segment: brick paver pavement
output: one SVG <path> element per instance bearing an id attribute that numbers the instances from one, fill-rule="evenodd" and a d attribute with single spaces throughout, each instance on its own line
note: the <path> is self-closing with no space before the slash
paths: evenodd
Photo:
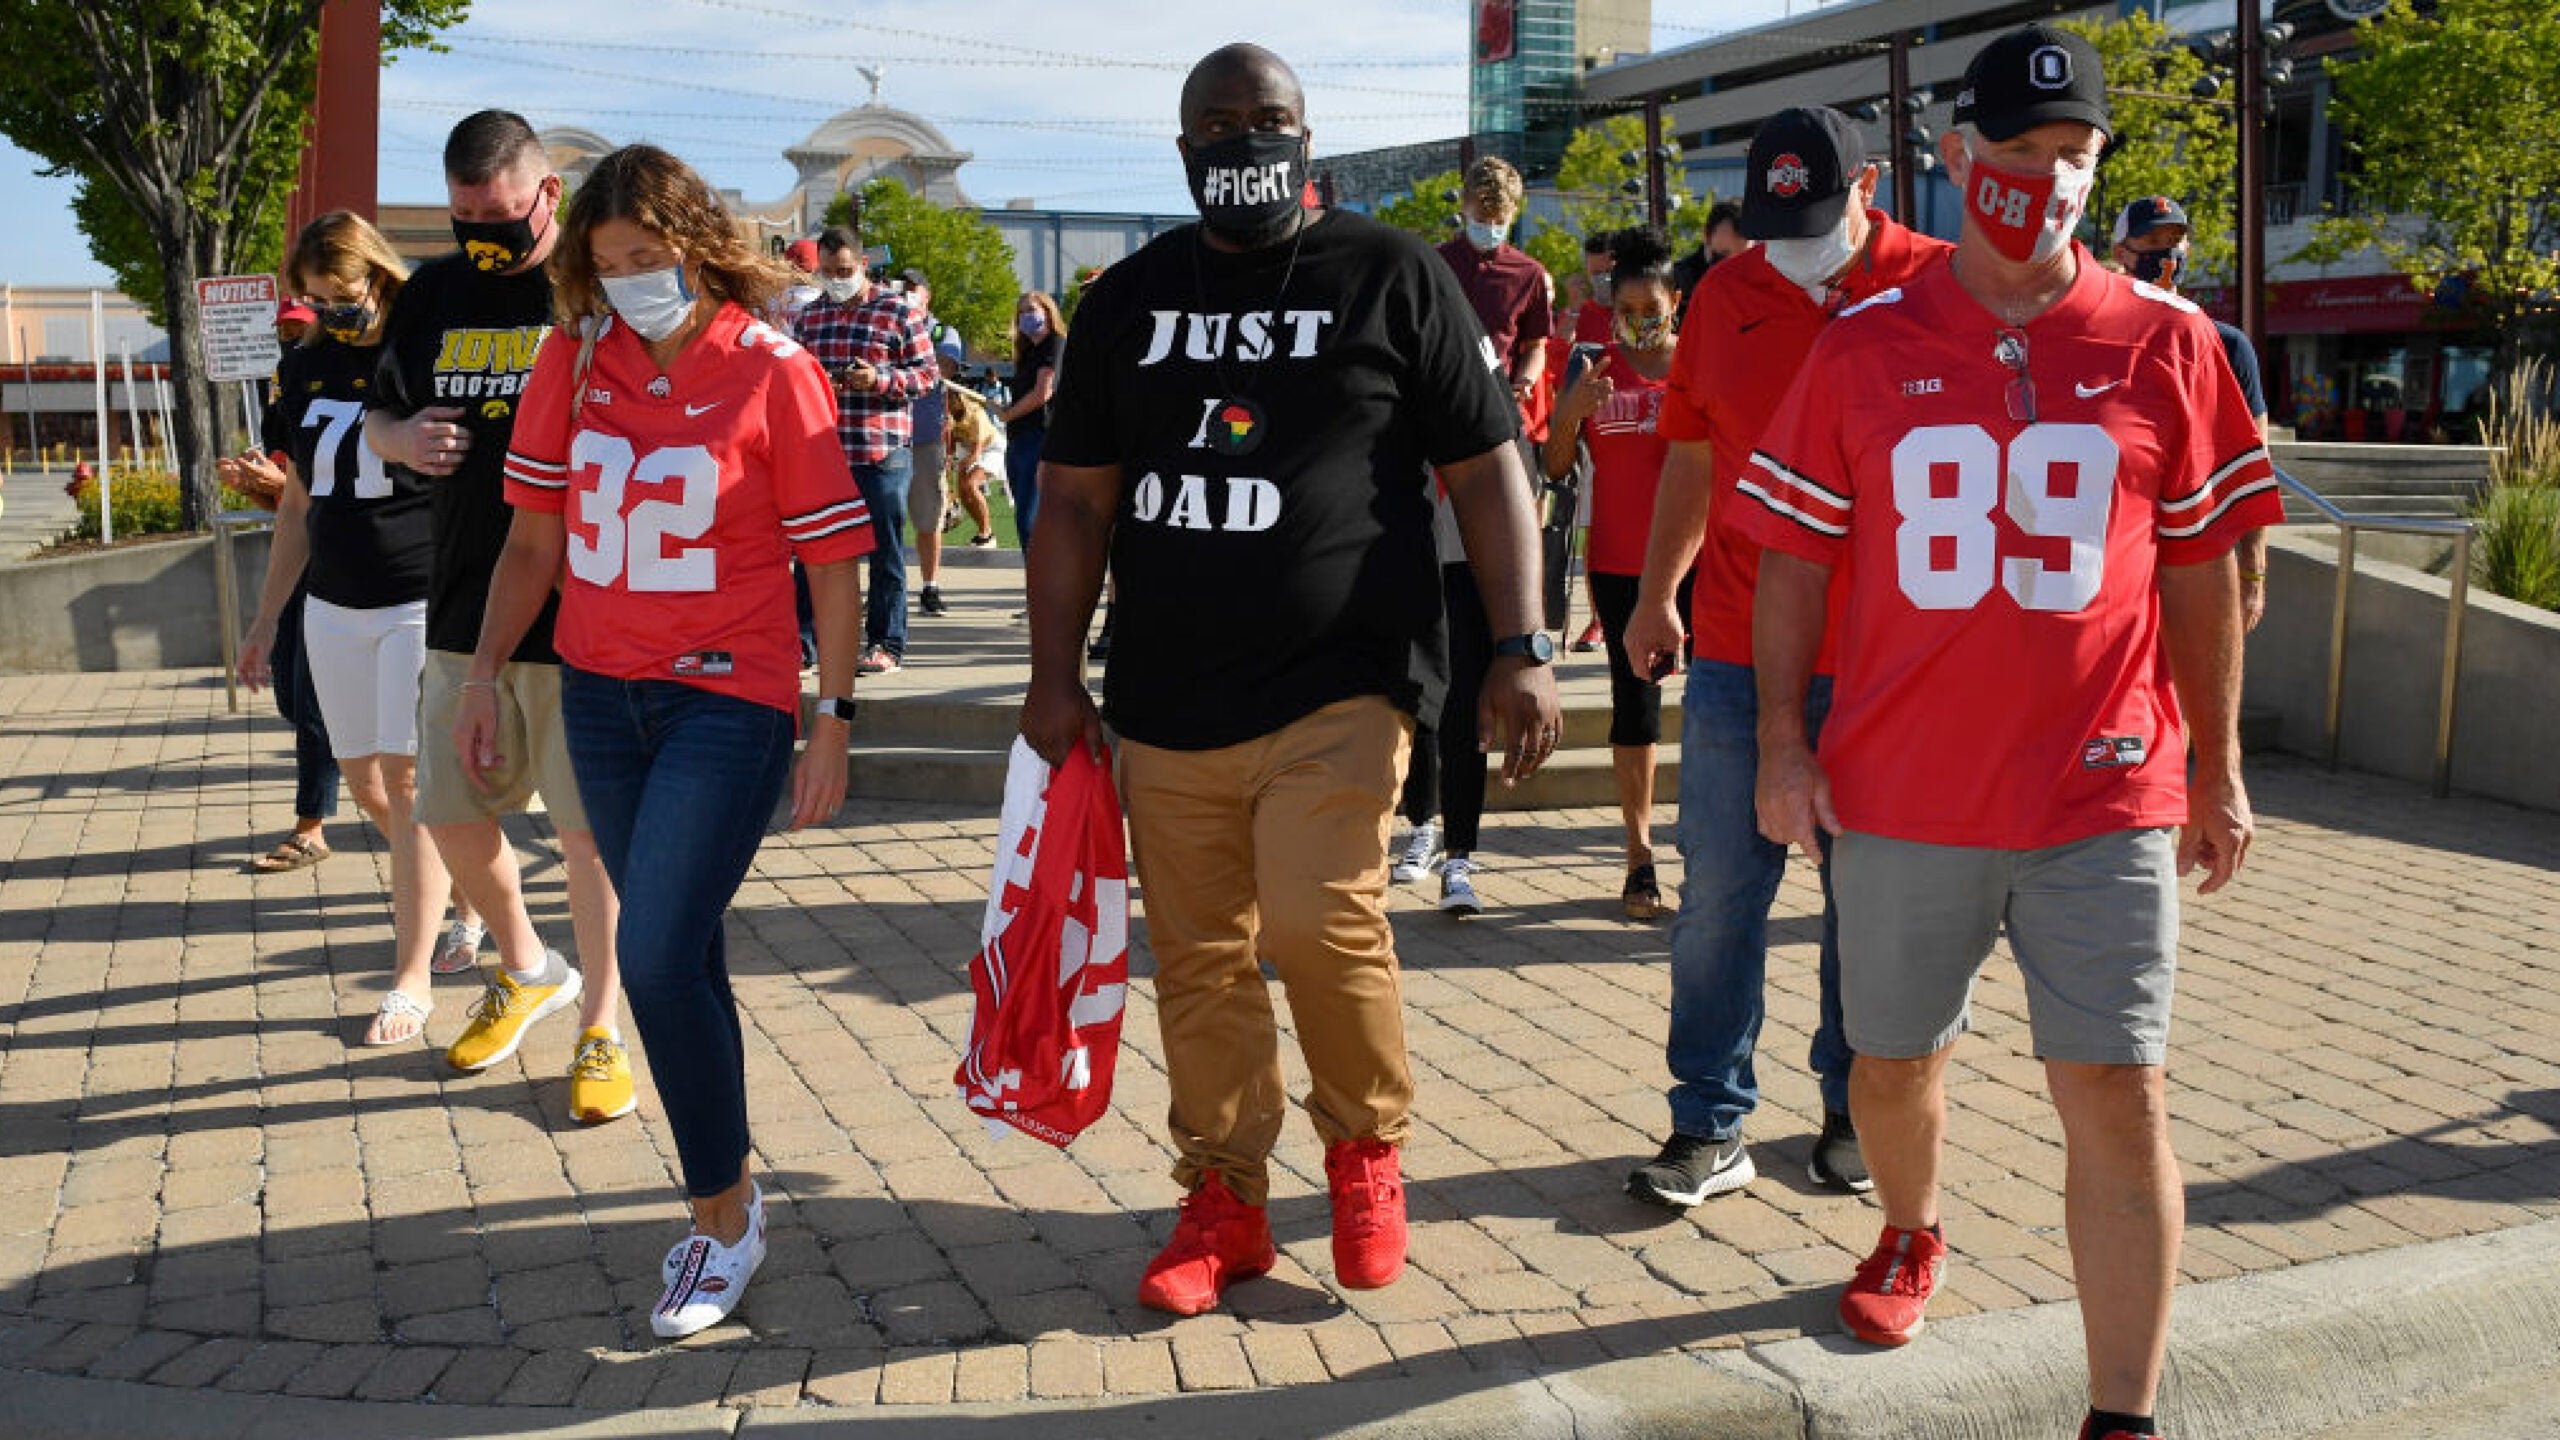
<path id="1" fill-rule="evenodd" d="M 1277 1154 L 1281 1267 L 1214 1315 L 1175 1323 L 1131 1303 L 1140 1266 L 1171 1225 L 1160 1054 L 1141 949 L 1113 1114 L 1066 1152 L 986 1134 L 951 1088 L 993 815 L 859 801 L 832 828 L 768 841 L 730 922 L 773 1254 L 735 1323 L 675 1347 L 648 1338 L 660 1256 L 679 1228 L 671 1147 L 646 1086 L 638 1118 L 594 1129 L 565 1118 L 566 1024 L 553 1022 L 496 1072 L 457 1077 L 431 1048 L 351 1049 L 387 972 L 386 853 L 342 823 L 339 858 L 308 872 L 252 879 L 242 861 L 285 822 L 287 751 L 264 707 L 228 718 L 213 675 L 188 673 L 0 679 L 0 1365 L 254 1392 L 552 1406 L 925 1404 L 1291 1386 L 1339 1376 L 1511 1371 L 1830 1330 L 1835 1291 L 1877 1229 L 1870 1204 L 1813 1192 L 1801 1176 L 1818 1103 L 1801 1067 L 1812 1006 L 1812 877 L 1799 865 L 1781 896 L 1754 1187 L 1676 1218 L 1625 1199 L 1619 1183 L 1664 1125 L 1659 1047 L 1667 1000 L 1664 930 L 1618 920 L 1615 817 L 1598 809 L 1491 818 L 1480 920 L 1448 921 L 1410 887 L 1396 901 L 1422 1096 L 1410 1154 L 1413 1267 L 1383 1292 L 1331 1287 L 1319 1147 L 1299 1122 Z M 2197 1280 L 2560 1216 L 2560 825 L 2552 817 L 2270 759 L 2253 771 L 2263 827 L 2254 866 L 2229 895 L 2189 906 L 2172 1090 L 2193 1224 L 2183 1270 Z M 1957 1257 L 1937 1315 L 2066 1296 L 2057 1134 L 2029 1055 L 2015 971 L 1995 961 L 1955 1071 L 1946 1217 Z M 528 883 L 546 933 L 565 937 L 561 882 L 535 823 Z M 428 1036 L 450 1041 L 471 993 L 446 981 Z"/>

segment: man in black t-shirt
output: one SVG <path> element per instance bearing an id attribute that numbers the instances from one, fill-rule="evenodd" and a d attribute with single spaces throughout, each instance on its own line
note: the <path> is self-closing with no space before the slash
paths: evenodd
<path id="1" fill-rule="evenodd" d="M 1235 44 L 1200 61 L 1183 87 L 1181 148 L 1204 224 L 1174 229 L 1104 274 L 1084 297 L 1062 362 L 1038 479 L 1043 497 L 1029 570 L 1033 663 L 1021 733 L 1053 765 L 1077 744 L 1100 747 L 1104 712 L 1121 739 L 1121 776 L 1155 959 L 1179 1181 L 1189 1192 L 1172 1241 L 1144 1273 L 1141 1301 L 1183 1315 L 1213 1308 L 1225 1284 L 1270 1268 L 1266 1164 L 1286 1107 L 1273 1013 L 1257 960 L 1270 960 L 1284 981 L 1312 1083 L 1306 1105 L 1327 1148 L 1337 1277 L 1346 1288 L 1376 1288 L 1401 1273 L 1406 1233 L 1399 1158 L 1412 1088 L 1386 894 L 1388 818 L 1413 732 L 1414 650 L 1436 644 L 1438 594 L 1426 466 L 1436 467 L 1451 493 L 1499 641 L 1477 721 L 1487 744 L 1507 743 L 1506 777 L 1533 772 L 1561 730 L 1532 584 L 1538 558 L 1512 398 L 1456 278 L 1422 242 L 1353 214 L 1305 208 L 1307 151 L 1300 84 L 1276 55 Z M 1101 713 L 1082 685 L 1082 643 L 1108 559 L 1118 592 L 1116 631 Z"/>
<path id="2" fill-rule="evenodd" d="M 476 1072 L 510 1056 L 532 1021 L 577 1005 L 581 1031 L 570 1064 L 573 1112 L 582 1120 L 607 1120 L 632 1109 L 633 1085 L 616 1026 L 615 898 L 580 804 L 560 723 L 558 656 L 551 645 L 556 599 L 547 604 L 496 683 L 506 754 L 483 785 L 468 776 L 451 742 L 452 718 L 478 638 L 489 585 L 512 522 L 500 475 L 515 409 L 552 319 L 551 289 L 543 267 L 556 241 L 561 184 L 531 126 L 513 113 L 490 110 L 463 119 L 449 136 L 443 160 L 458 251 L 420 265 L 392 305 L 365 440 L 389 464 L 422 480 L 431 497 L 435 537 L 427 613 L 427 660 L 420 697 L 416 811 L 460 888 L 489 929 L 502 958 L 471 1024 L 447 1052 L 455 1067 Z M 516 859 L 496 817 L 523 807 L 539 791 L 560 839 L 579 968 L 542 944 L 524 907 Z"/>

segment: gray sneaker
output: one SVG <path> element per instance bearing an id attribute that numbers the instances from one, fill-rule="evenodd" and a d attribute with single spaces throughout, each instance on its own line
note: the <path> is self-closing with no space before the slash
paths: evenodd
<path id="1" fill-rule="evenodd" d="M 1444 913 L 1456 916 L 1471 916 L 1480 912 L 1482 906 L 1470 881 L 1475 867 L 1470 857 L 1465 855 L 1450 855 L 1440 866 L 1441 888 L 1439 907 Z"/>
<path id="2" fill-rule="evenodd" d="M 1814 1145 L 1808 1170 L 1810 1181 L 1819 1186 L 1843 1193 L 1860 1194 L 1872 1191 L 1873 1183 L 1863 1157 L 1856 1130 L 1850 1116 L 1846 1113 L 1826 1111 L 1821 1132 Z"/>
<path id="3" fill-rule="evenodd" d="M 1423 822 L 1413 830 L 1403 851 L 1391 869 L 1391 877 L 1394 883 L 1412 883 L 1432 874 L 1440 857 L 1440 829 L 1437 820 Z"/>
<path id="4" fill-rule="evenodd" d="M 1631 1173 L 1625 1186 L 1628 1195 L 1673 1210 L 1684 1210 L 1713 1195 L 1742 1189 L 1757 1176 L 1740 1132 L 1721 1141 L 1674 1132 L 1655 1158 Z"/>

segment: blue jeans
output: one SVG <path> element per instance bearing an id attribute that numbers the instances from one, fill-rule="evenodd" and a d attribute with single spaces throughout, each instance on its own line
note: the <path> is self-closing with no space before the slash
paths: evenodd
<path id="1" fill-rule="evenodd" d="M 562 666 L 562 719 L 570 757 L 595 841 L 622 904 L 616 937 L 621 978 L 676 1145 L 687 1192 L 697 1199 L 736 1185 L 749 1145 L 740 1023 L 725 961 L 723 918 L 760 845 L 792 763 L 796 719 L 783 711 L 672 681 L 614 679 Z"/>
<path id="2" fill-rule="evenodd" d="M 1674 1083 L 1667 1093 L 1675 1132 L 1719 1140 L 1735 1135 L 1759 1100 L 1753 1058 L 1763 1020 L 1768 916 L 1785 871 L 1788 850 L 1761 837 L 1756 818 L 1757 700 L 1753 669 L 1701 659 L 1692 662 L 1683 701 L 1678 836 L 1684 871 L 1680 904 L 1671 929 L 1672 1000 L 1666 1058 Z M 1845 1040 L 1839 991 L 1838 925 L 1826 848 L 1819 970 L 1819 1018 L 1809 1055 L 1826 1110 L 1847 1113 L 1851 1053 Z M 1806 701 L 1808 740 L 1817 739 L 1831 703 L 1831 679 L 1814 677 Z"/>
<path id="3" fill-rule="evenodd" d="M 284 611 L 278 617 L 270 659 L 276 708 L 294 729 L 296 786 L 295 813 L 298 820 L 326 820 L 336 816 L 342 777 L 324 721 L 302 645 L 305 587 L 297 584 Z"/>
<path id="4" fill-rule="evenodd" d="M 894 657 L 903 659 L 907 630 L 907 565 L 904 547 L 909 485 L 913 462 L 912 450 L 902 447 L 891 449 L 880 462 L 854 464 L 855 480 L 871 516 L 876 546 L 868 557 L 865 626 L 865 648 L 877 646 Z"/>
<path id="5" fill-rule="evenodd" d="M 1007 484 L 1013 511 L 1018 546 L 1027 552 L 1038 501 L 1037 471 L 1045 435 L 1044 425 L 1009 437 L 1006 455 Z"/>

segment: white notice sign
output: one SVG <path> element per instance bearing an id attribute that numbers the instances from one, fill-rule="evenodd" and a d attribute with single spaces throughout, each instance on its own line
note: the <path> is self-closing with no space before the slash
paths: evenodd
<path id="1" fill-rule="evenodd" d="M 281 348 L 274 331 L 278 308 L 277 282 L 271 274 L 197 280 L 208 379 L 217 382 L 265 380 L 273 374 L 281 358 Z"/>

